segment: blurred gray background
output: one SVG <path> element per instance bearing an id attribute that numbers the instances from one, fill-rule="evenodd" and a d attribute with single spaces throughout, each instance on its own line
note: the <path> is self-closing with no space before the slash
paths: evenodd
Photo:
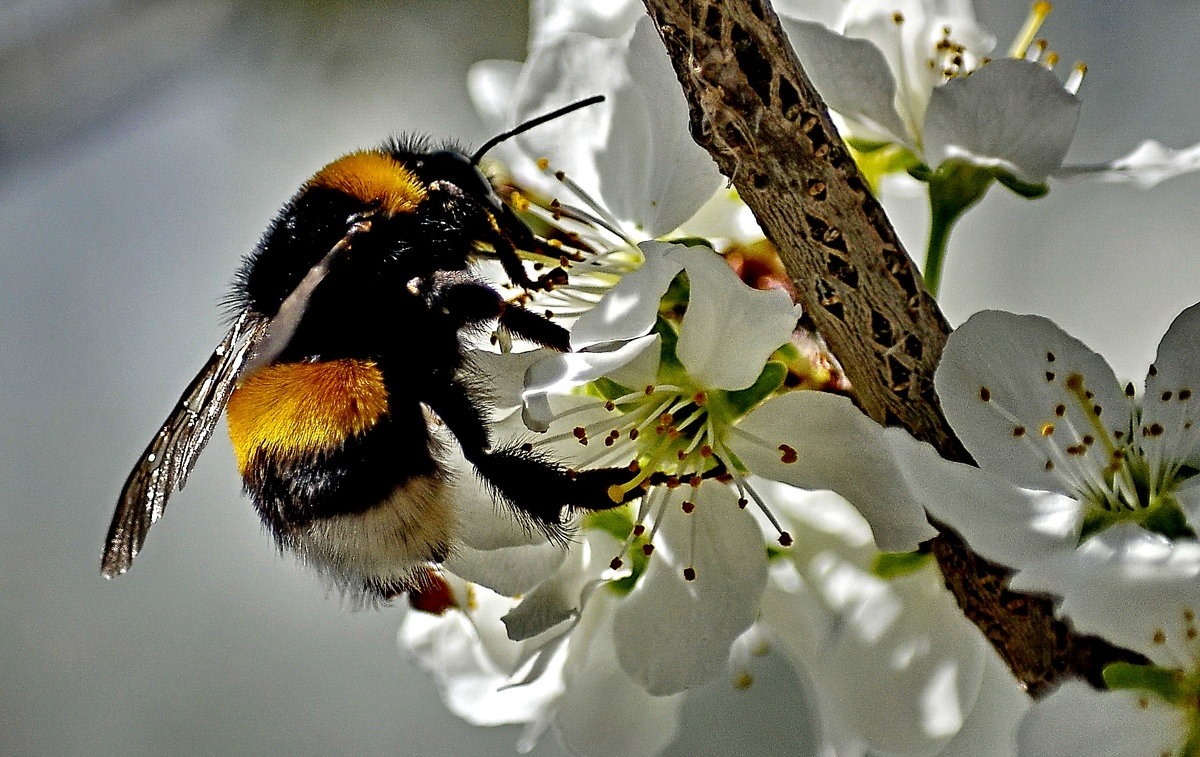
<path id="1" fill-rule="evenodd" d="M 130 574 L 110 583 L 98 576 L 98 555 L 117 492 L 133 460 L 221 335 L 217 307 L 240 257 L 253 246 L 270 216 L 311 172 L 334 156 L 399 131 L 424 131 L 479 143 L 488 135 L 469 104 L 463 79 L 469 62 L 488 57 L 523 58 L 527 11 L 514 0 L 238 4 L 232 0 L 30 0 L 0 5 L 0 755 L 440 755 L 513 753 L 517 728 L 471 729 L 443 710 L 432 683 L 397 653 L 393 639 L 403 611 L 348 612 L 291 559 L 278 557 L 240 491 L 231 456 L 220 432 Z M 1044 313 L 1109 357 L 1121 377 L 1140 381 L 1162 332 L 1179 309 L 1200 299 L 1200 176 L 1187 176 L 1145 193 L 1115 185 L 1056 184 L 1048 198 L 1032 203 L 995 189 L 959 226 L 952 243 L 943 292 L 944 309 L 955 323 L 984 306 Z M 1071 162 L 1113 159 L 1149 135 L 1177 147 L 1200 140 L 1200 103 L 1193 83 L 1200 68 L 1200 5 L 1180 0 L 1061 3 L 1044 30 L 1066 63 L 1083 58 L 1091 68 L 1082 90 L 1085 106 Z M 768 656 L 749 692 L 733 692 L 723 679 L 690 697 L 675 755 L 794 754 L 804 746 L 790 672 Z M 925 226 L 923 201 L 893 197 L 887 201 L 910 249 L 921 250 Z M 1026 2 L 1003 2 L 976 9 L 1005 47 L 1026 13 Z M 562 753 L 548 736 L 534 754 Z"/>

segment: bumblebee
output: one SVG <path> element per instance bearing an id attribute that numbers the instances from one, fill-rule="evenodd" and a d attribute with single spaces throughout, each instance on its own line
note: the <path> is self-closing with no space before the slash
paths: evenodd
<path id="1" fill-rule="evenodd" d="M 495 254 L 513 283 L 530 292 L 565 280 L 562 267 L 531 280 L 517 250 L 560 255 L 516 216 L 477 166 L 485 152 L 503 139 L 603 99 L 595 96 L 542 116 L 494 138 L 471 156 L 453 144 L 435 146 L 423 139 L 396 139 L 374 149 L 350 153 L 319 170 L 277 215 L 234 279 L 232 326 L 149 445 L 122 489 L 103 553 L 100 571 L 109 578 L 127 571 L 173 492 L 181 488 L 224 411 L 243 486 L 280 550 L 291 551 L 348 594 L 373 602 L 423 588 L 431 565 L 445 560 L 454 549 L 457 518 L 442 454 L 429 422 L 443 423 L 494 496 L 519 519 L 559 543 L 569 538 L 563 517 L 571 509 L 613 508 L 607 487 L 630 479 L 629 469 L 572 470 L 521 445 L 493 446 L 486 416 L 486 391 L 472 377 L 459 336 L 465 330 L 493 327 L 555 350 L 570 350 L 566 329 L 510 300 L 469 270 L 476 255 Z"/>

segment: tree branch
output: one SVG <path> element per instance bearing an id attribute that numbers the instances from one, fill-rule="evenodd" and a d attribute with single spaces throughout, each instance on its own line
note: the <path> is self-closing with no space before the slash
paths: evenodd
<path id="1" fill-rule="evenodd" d="M 943 417 L 933 386 L 933 373 L 951 328 L 928 293 L 883 210 L 859 172 L 766 0 L 644 0 L 669 54 L 689 103 L 691 134 L 731 180 L 780 254 L 804 309 L 843 366 L 861 408 L 878 423 L 902 426 L 951 460 L 974 463 Z M 1099 685 L 1101 666 L 1115 659 L 1138 659 L 1134 654 L 1111 646 L 1099 638 L 1079 635 L 1054 617 L 1050 598 L 1010 592 L 1007 569 L 977 557 L 957 535 L 938 524 L 942 534 L 931 545 L 948 585 L 966 614 L 987 636 L 1032 695 L 1043 694 L 1064 676 L 1079 675 Z"/>

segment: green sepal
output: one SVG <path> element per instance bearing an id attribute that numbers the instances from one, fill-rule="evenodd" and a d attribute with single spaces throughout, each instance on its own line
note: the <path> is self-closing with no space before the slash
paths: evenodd
<path id="1" fill-rule="evenodd" d="M 788 370 L 784 363 L 769 360 L 764 366 L 758 377 L 752 385 L 744 389 L 725 393 L 725 403 L 737 417 L 743 416 L 784 385 Z"/>
<path id="2" fill-rule="evenodd" d="M 714 249 L 713 243 L 708 239 L 697 236 L 684 236 L 662 240 L 666 243 L 671 244 L 675 244 L 687 247 L 704 247 L 710 249 Z"/>
<path id="3" fill-rule="evenodd" d="M 1037 199 L 1045 196 L 1049 191 L 1049 186 L 1046 182 L 1036 183 L 1027 182 L 1008 173 L 998 170 L 993 170 L 996 181 L 1018 195 L 1030 199 Z"/>
<path id="4" fill-rule="evenodd" d="M 890 580 L 917 572 L 933 561 L 932 553 L 921 551 L 912 551 L 910 552 L 882 552 L 876 555 L 869 571 L 875 576 L 882 579 Z"/>
<path id="5" fill-rule="evenodd" d="M 583 527 L 603 531 L 623 544 L 635 526 L 629 506 L 624 506 L 606 510 L 589 512 L 583 516 Z M 624 558 L 626 565 L 630 570 L 630 575 L 608 582 L 605 587 L 621 596 L 628 594 L 635 586 L 647 567 L 649 556 L 645 554 L 643 547 L 649 542 L 643 537 L 637 537 L 632 542 Z"/>
<path id="6" fill-rule="evenodd" d="M 1139 665 L 1121 661 L 1107 664 L 1102 671 L 1102 677 L 1109 690 L 1133 690 L 1149 692 L 1172 704 L 1182 704 L 1192 693 L 1186 685 L 1186 679 L 1178 669 L 1170 669 L 1152 665 Z"/>

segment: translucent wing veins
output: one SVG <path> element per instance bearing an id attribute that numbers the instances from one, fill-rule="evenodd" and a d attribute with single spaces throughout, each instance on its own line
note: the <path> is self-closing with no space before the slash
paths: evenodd
<path id="1" fill-rule="evenodd" d="M 265 335 L 269 319 L 247 310 L 239 316 L 198 375 L 191 382 L 162 426 L 151 441 L 123 487 L 109 531 L 101 563 L 101 574 L 109 578 L 127 571 L 144 543 L 148 530 L 162 516 L 168 496 L 184 486 L 199 453 L 210 439 L 243 367 Z"/>

